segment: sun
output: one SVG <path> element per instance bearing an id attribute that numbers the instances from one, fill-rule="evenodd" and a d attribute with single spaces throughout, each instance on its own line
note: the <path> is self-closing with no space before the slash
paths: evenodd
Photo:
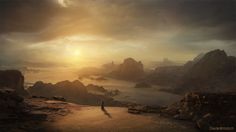
<path id="1" fill-rule="evenodd" d="M 72 51 L 72 55 L 76 57 L 80 56 L 81 52 L 79 51 L 81 50 L 75 49 Z"/>
<path id="2" fill-rule="evenodd" d="M 67 61 L 71 62 L 72 63 L 76 63 L 81 60 L 81 51 L 79 47 L 78 46 L 68 45 L 64 48 L 64 57 L 66 58 L 63 58 Z"/>

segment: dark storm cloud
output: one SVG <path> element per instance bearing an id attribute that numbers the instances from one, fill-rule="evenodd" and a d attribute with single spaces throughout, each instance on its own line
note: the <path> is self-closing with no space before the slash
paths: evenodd
<path id="1" fill-rule="evenodd" d="M 168 30 L 172 28 L 170 27 L 177 26 L 183 28 L 187 32 L 191 32 L 191 30 L 197 30 L 201 29 L 202 33 L 204 33 L 208 38 L 203 36 L 202 40 L 210 39 L 231 40 L 235 40 L 236 28 L 236 0 L 135 0 L 131 0 L 125 1 L 121 0 L 121 1 L 115 3 L 121 4 L 123 6 L 129 5 L 127 11 L 131 10 L 132 11 L 130 15 L 135 18 L 133 22 L 132 20 L 133 27 L 138 26 L 142 28 L 156 31 L 161 30 Z"/>
<path id="2" fill-rule="evenodd" d="M 94 34 L 98 33 L 106 35 L 110 37 L 119 38 L 130 38 L 143 36 L 157 32 L 173 30 L 177 27 L 181 28 L 183 31 L 190 32 L 200 28 L 201 30 L 199 39 L 206 40 L 216 39 L 221 40 L 235 40 L 236 28 L 236 0 L 70 0 L 74 2 L 74 6 L 68 7 L 67 9 L 60 7 L 56 0 L 0 0 L 0 33 L 2 34 L 14 32 L 41 32 L 35 35 L 39 37 L 39 39 L 46 40 L 77 33 L 82 31 Z M 64 20 L 63 18 L 70 19 L 64 23 L 57 22 Z M 58 23 L 51 28 L 47 26 L 51 26 L 54 21 Z M 82 22 L 79 17 L 84 15 Z M 205 36 L 201 37 L 201 31 Z M 86 13 L 87 12 L 93 12 L 91 13 Z"/>
<path id="3" fill-rule="evenodd" d="M 234 0 L 191 0 L 193 1 L 182 0 L 182 1 L 175 5 L 174 9 L 172 8 L 178 14 L 179 20 L 181 24 L 197 30 L 201 28 L 203 34 L 206 34 L 206 37 L 201 38 L 204 39 L 209 39 L 230 40 L 235 40 L 236 38 L 234 34 L 236 34 L 236 1 Z"/>
<path id="4" fill-rule="evenodd" d="M 50 21 L 58 11 L 60 7 L 52 0 L 0 0 L 0 20 L 1 18 L 0 25 L 0 32 L 1 34 L 13 32 L 36 32 L 42 30 Z"/>

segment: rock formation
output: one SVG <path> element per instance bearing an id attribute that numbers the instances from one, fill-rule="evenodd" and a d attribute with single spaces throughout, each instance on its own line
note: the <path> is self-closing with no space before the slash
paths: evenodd
<path id="1" fill-rule="evenodd" d="M 236 101 L 235 103 L 236 97 L 236 93 L 198 93 L 194 92 L 196 93 L 187 93 L 185 96 L 181 101 L 169 106 L 169 107 L 163 110 L 162 113 L 165 114 L 170 115 L 176 119 L 185 120 L 190 120 L 196 122 L 197 125 L 201 130 L 208 131 L 212 128 L 223 127 L 227 128 L 232 127 L 236 128 Z"/>
<path id="2" fill-rule="evenodd" d="M 178 66 L 160 67 L 146 77 L 146 81 L 160 85 L 170 86 L 173 87 L 169 91 L 177 93 L 183 93 L 192 91 L 213 92 L 225 92 L 236 91 L 235 86 L 236 88 L 236 58 L 231 56 L 227 56 L 224 50 L 214 50 L 205 54 L 201 54 L 195 58 L 191 61 L 187 62 L 184 66 Z"/>
<path id="3" fill-rule="evenodd" d="M 92 91 L 104 93 L 108 91 L 102 86 L 99 86 L 91 84 L 87 85 L 86 87 L 88 91 Z"/>
<path id="4" fill-rule="evenodd" d="M 236 82 L 235 84 L 236 79 L 231 77 L 235 76 L 236 68 L 236 58 L 234 57 L 227 56 L 227 55 L 224 51 L 220 50 L 215 50 L 210 52 L 209 52 L 196 62 L 193 63 L 192 66 L 188 67 L 183 77 L 182 77 L 177 85 L 177 89 L 178 88 L 186 89 L 185 88 L 195 91 L 225 91 L 230 91 L 235 90 Z"/>
<path id="5" fill-rule="evenodd" d="M 67 99 L 73 98 L 80 97 L 86 94 L 87 94 L 87 90 L 83 84 L 80 81 L 76 80 L 72 82 L 68 81 L 62 81 L 55 84 L 47 83 L 45 83 L 41 81 L 36 82 L 31 88 L 30 86 L 28 90 L 32 95 L 41 96 L 50 97 L 57 96 L 61 96 L 66 98 Z"/>
<path id="6" fill-rule="evenodd" d="M 1 108 L 0 110 L 1 114 L 3 112 L 13 113 L 11 112 L 21 112 L 25 106 L 23 102 L 25 100 L 22 97 L 17 94 L 15 90 L 9 89 L 0 89 L 0 104 Z"/>
<path id="7" fill-rule="evenodd" d="M 119 79 L 135 81 L 142 78 L 144 75 L 144 70 L 143 65 L 141 61 L 138 62 L 136 61 L 132 58 L 129 58 L 125 59 L 123 63 L 119 65 L 119 66 L 116 71 L 111 72 L 111 76 Z"/>
<path id="8" fill-rule="evenodd" d="M 24 77 L 20 71 L 14 70 L 7 70 L 3 71 L 0 71 L 0 88 L 9 88 L 15 90 L 18 94 L 23 95 L 27 95 L 27 93 L 25 89 L 24 88 Z"/>
<path id="9" fill-rule="evenodd" d="M 99 103 L 102 99 L 103 100 L 105 101 L 107 105 L 121 105 L 121 103 L 113 100 L 114 99 L 109 96 L 101 95 L 99 95 L 91 93 L 88 92 L 87 88 L 92 89 L 96 88 L 94 89 L 98 90 L 96 85 L 90 85 L 87 87 L 83 85 L 84 84 L 77 80 L 73 81 L 62 81 L 55 84 L 41 82 L 41 81 L 36 82 L 33 86 L 28 88 L 29 93 L 30 93 L 34 96 L 41 96 L 49 98 L 53 98 L 58 97 L 63 98 L 68 101 L 71 102 L 83 104 L 92 105 L 99 105 L 98 101 Z M 111 91 L 107 91 L 104 93 L 108 93 Z"/>

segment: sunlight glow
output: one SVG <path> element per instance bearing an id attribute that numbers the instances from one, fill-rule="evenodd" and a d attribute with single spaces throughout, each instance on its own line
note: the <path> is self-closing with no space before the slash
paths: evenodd
<path id="1" fill-rule="evenodd" d="M 77 49 L 76 48 L 73 52 L 72 50 L 72 54 L 77 57 L 80 55 L 80 51 Z"/>
<path id="2" fill-rule="evenodd" d="M 66 0 L 58 0 L 58 4 L 59 4 L 63 7 L 67 7 Z"/>
<path id="3" fill-rule="evenodd" d="M 82 60 L 81 52 L 78 46 L 68 45 L 67 44 L 64 50 L 64 61 L 66 61 L 70 63 L 76 64 L 77 63 Z"/>

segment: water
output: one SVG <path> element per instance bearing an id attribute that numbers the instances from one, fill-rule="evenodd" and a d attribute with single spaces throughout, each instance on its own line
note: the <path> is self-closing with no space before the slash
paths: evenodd
<path id="1" fill-rule="evenodd" d="M 83 79 L 79 81 L 81 81 L 86 85 L 91 84 L 100 85 L 98 86 L 103 86 L 105 89 L 112 90 L 118 89 L 122 93 L 117 96 L 114 97 L 115 100 L 122 101 L 126 101 L 141 104 L 154 106 L 158 106 L 159 105 L 164 106 L 175 102 L 179 100 L 180 100 L 180 96 L 178 95 L 160 91 L 157 89 L 164 88 L 160 86 L 152 86 L 152 88 L 134 88 L 135 84 L 134 82 L 131 82 L 113 79 L 111 78 L 106 79 L 108 80 L 100 81 L 94 80 L 86 78 Z M 50 72 L 48 71 L 36 73 L 27 74 L 25 75 L 26 79 L 26 88 L 31 85 L 37 81 L 43 81 L 49 83 L 55 83 L 59 81 L 70 80 L 74 80 L 78 79 L 78 74 L 74 72 L 68 71 L 59 70 L 56 72 Z"/>
<path id="2" fill-rule="evenodd" d="M 88 79 L 83 79 L 82 82 L 86 85 L 91 84 L 95 84 L 101 86 L 103 86 L 105 89 L 112 90 L 118 89 L 122 93 L 114 97 L 115 100 L 123 101 L 127 101 L 140 104 L 155 106 L 161 105 L 162 106 L 168 105 L 177 101 L 180 100 L 181 97 L 178 95 L 159 91 L 158 89 L 163 88 L 159 86 L 152 86 L 152 88 L 135 88 L 135 83 L 126 81 L 119 80 L 108 78 L 108 80 L 103 81 L 99 81 Z"/>

